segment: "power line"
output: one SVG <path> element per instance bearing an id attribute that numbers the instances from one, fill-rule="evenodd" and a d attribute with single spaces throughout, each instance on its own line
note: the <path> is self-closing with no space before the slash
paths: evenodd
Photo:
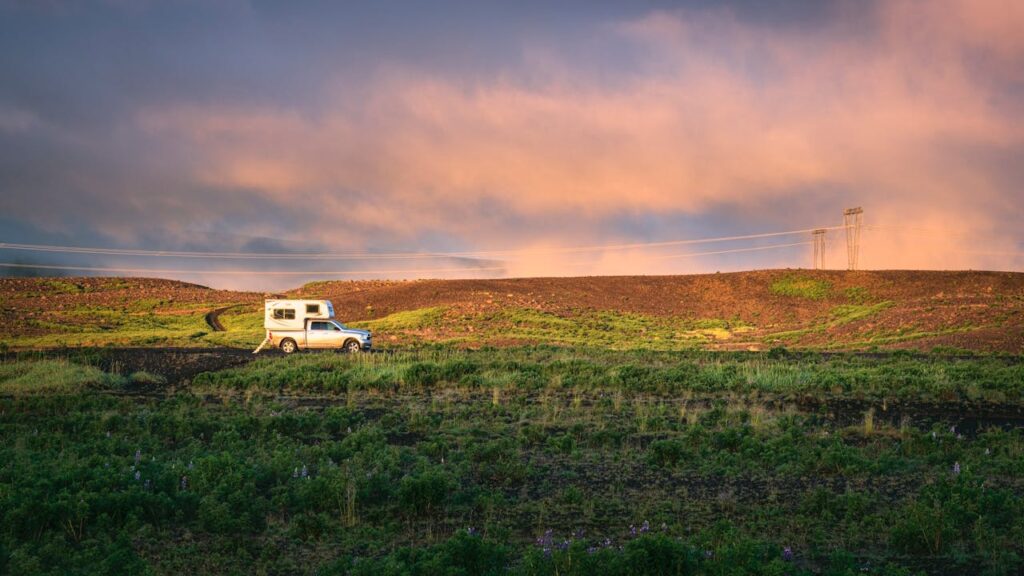
<path id="1" fill-rule="evenodd" d="M 365 251 L 301 253 L 201 252 L 67 246 L 0 242 L 0 249 L 75 254 L 119 256 L 198 258 L 225 259 L 293 259 L 316 260 L 365 260 L 463 258 L 486 256 L 503 256 L 564 253 L 580 253 L 611 250 L 625 250 L 723 242 L 765 238 L 809 233 L 815 228 L 766 233 L 668 241 L 551 248 L 449 252 L 369 252 Z M 843 225 L 823 228 L 827 230 L 843 229 Z"/>
<path id="2" fill-rule="evenodd" d="M 953 252 L 968 254 L 989 255 L 999 255 L 1020 257 L 1024 257 L 1024 251 L 991 251 L 969 250 L 953 250 Z"/>
<path id="3" fill-rule="evenodd" d="M 941 236 L 960 235 L 964 235 L 958 233 L 940 229 L 932 228 L 898 225 L 870 224 L 865 224 L 863 228 L 867 229 L 904 232 L 907 233 L 917 233 L 932 234 Z"/>
<path id="4" fill-rule="evenodd" d="M 498 271 L 507 270 L 505 266 L 483 267 L 404 269 L 356 270 L 334 270 L 290 271 L 171 269 L 48 265 L 12 263 L 0 263 L 0 267 L 34 269 L 121 273 L 167 275 L 177 274 L 202 275 L 255 275 L 300 276 L 306 275 L 323 276 L 386 274 L 419 274 L 465 272 Z M 713 251 L 677 254 L 654 257 L 651 259 L 663 259 L 714 255 L 757 251 L 806 245 L 811 243 L 806 241 L 793 243 Z M 578 266 L 587 265 L 586 263 L 571 263 L 566 266 Z"/>
<path id="5" fill-rule="evenodd" d="M 248 270 L 158 269 L 142 268 L 102 267 L 46 265 L 11 263 L 0 263 L 0 267 L 57 270 L 72 270 L 81 271 L 144 274 L 188 274 L 231 275 L 315 275 L 319 276 L 330 275 L 342 275 L 432 273 L 490 271 L 505 270 L 505 267 L 480 267 L 416 269 L 355 270 L 335 271 L 282 271 Z"/>
<path id="6" fill-rule="evenodd" d="M 653 260 L 685 257 L 704 256 L 748 252 L 775 249 L 799 246 L 804 246 L 812 243 L 804 241 L 793 243 L 781 244 L 744 248 L 694 253 L 688 253 L 650 257 Z"/>
<path id="7" fill-rule="evenodd" d="M 864 225 L 864 229 L 871 232 L 893 233 L 921 237 L 928 237 L 949 239 L 953 237 L 967 238 L 969 234 L 945 232 L 935 229 L 919 228 L 915 227 L 875 225 Z M 941 248 L 943 251 L 956 253 L 985 255 L 1024 256 L 1024 251 L 1003 251 L 969 250 Z M 931 247 L 934 249 L 941 249 L 937 247 Z"/>

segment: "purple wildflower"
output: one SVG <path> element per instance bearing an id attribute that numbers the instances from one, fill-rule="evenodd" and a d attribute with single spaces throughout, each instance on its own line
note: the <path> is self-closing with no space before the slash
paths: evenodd
<path id="1" fill-rule="evenodd" d="M 632 523 L 629 527 L 629 531 L 631 536 L 636 536 L 637 534 L 637 529 Z"/>
<path id="2" fill-rule="evenodd" d="M 299 471 L 297 467 L 293 470 L 292 478 L 298 478 Z"/>
<path id="3" fill-rule="evenodd" d="M 309 474 L 308 473 L 307 465 L 303 464 L 300 474 L 302 478 L 307 479 L 308 479 Z"/>
<path id="4" fill-rule="evenodd" d="M 553 543 L 553 529 L 547 529 L 542 536 L 538 538 L 536 542 L 537 546 L 541 547 L 545 555 L 548 556 L 551 554 Z"/>
<path id="5" fill-rule="evenodd" d="M 640 528 L 640 533 L 645 533 L 649 532 L 650 528 L 650 524 L 646 519 L 642 524 Z"/>
<path id="6" fill-rule="evenodd" d="M 188 477 L 186 476 L 182 476 L 180 482 L 180 486 L 182 491 L 187 490 L 188 488 Z"/>
<path id="7" fill-rule="evenodd" d="M 469 536 L 478 536 L 478 532 L 476 528 L 474 527 L 468 527 L 466 531 Z"/>
<path id="8" fill-rule="evenodd" d="M 134 475 L 134 479 L 137 481 L 140 480 L 141 476 L 141 472 L 140 471 L 136 471 Z"/>
<path id="9" fill-rule="evenodd" d="M 961 472 L 961 466 L 958 461 L 954 463 L 953 468 L 953 473 L 958 476 Z"/>
<path id="10" fill-rule="evenodd" d="M 146 479 L 144 485 L 144 489 L 147 491 L 149 491 L 151 486 L 151 481 L 150 479 Z"/>
<path id="11" fill-rule="evenodd" d="M 140 463 L 141 457 L 141 450 L 137 449 L 134 456 L 134 461 L 137 466 Z"/>
<path id="12" fill-rule="evenodd" d="M 711 550 L 704 550 L 704 555 L 706 559 L 710 559 L 714 557 L 714 552 Z"/>
<path id="13" fill-rule="evenodd" d="M 787 546 L 783 549 L 782 556 L 782 560 L 789 562 L 793 561 L 794 557 L 793 551 L 791 547 Z"/>

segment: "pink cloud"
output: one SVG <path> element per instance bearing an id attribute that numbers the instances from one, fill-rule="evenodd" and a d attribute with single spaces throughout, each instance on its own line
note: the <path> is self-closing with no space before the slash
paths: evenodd
<path id="1" fill-rule="evenodd" d="M 861 32 L 840 16 L 824 28 L 807 32 L 781 31 L 742 23 L 727 12 L 662 12 L 609 29 L 607 41 L 643 48 L 651 67 L 611 87 L 572 69 L 571 62 L 550 65 L 559 74 L 525 83 L 510 76 L 472 83 L 397 67 L 382 69 L 358 99 L 335 93 L 329 105 L 311 114 L 292 110 L 185 105 L 149 110 L 138 119 L 149 135 L 196 149 L 188 173 L 201 185 L 247 191 L 274 202 L 310 201 L 320 208 L 311 216 L 325 241 L 352 242 L 332 221 L 367 224 L 408 240 L 429 231 L 445 231 L 477 246 L 516 245 L 563 246 L 611 239 L 595 223 L 621 214 L 700 213 L 725 205 L 741 211 L 775 202 L 794 204 L 817 190 L 843 188 L 868 210 L 868 222 L 946 230 L 951 234 L 927 243 L 878 231 L 865 235 L 865 263 L 872 267 L 1010 267 L 1021 261 L 961 252 L 964 236 L 1008 252 L 1022 239 L 993 224 L 1019 208 L 1019 189 L 1008 189 L 986 163 L 962 156 L 964 147 L 985 153 L 1024 149 L 1024 126 L 1019 116 L 999 106 L 998 92 L 1008 81 L 1024 81 L 1024 6 L 1018 2 L 937 0 L 880 3 L 870 29 Z M 679 270 L 681 265 L 618 252 L 593 258 L 578 274 Z M 560 213 L 568 221 L 563 234 L 538 237 L 486 209 L 497 205 L 520 221 Z M 567 259 L 535 256 L 513 265 L 512 272 L 526 274 L 575 273 Z M 840 216 L 831 213 L 792 223 L 796 228 L 836 223 Z M 832 263 L 840 263 L 840 237 L 833 235 Z"/>

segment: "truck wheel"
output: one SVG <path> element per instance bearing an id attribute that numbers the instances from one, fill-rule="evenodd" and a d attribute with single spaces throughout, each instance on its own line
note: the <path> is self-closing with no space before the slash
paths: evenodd
<path id="1" fill-rule="evenodd" d="M 357 340 L 351 339 L 345 342 L 343 346 L 344 351 L 351 353 L 356 353 L 360 352 L 362 348 L 360 343 Z"/>
<path id="2" fill-rule="evenodd" d="M 280 345 L 280 349 L 286 354 L 290 354 L 295 352 L 297 350 L 297 346 L 295 341 L 291 339 L 285 339 Z"/>

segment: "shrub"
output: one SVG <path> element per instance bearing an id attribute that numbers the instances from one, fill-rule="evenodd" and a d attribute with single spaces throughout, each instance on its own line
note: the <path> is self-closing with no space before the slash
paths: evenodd
<path id="1" fill-rule="evenodd" d="M 441 369 L 436 363 L 430 362 L 418 362 L 412 364 L 405 370 L 401 381 L 406 385 L 411 386 L 419 386 L 425 388 L 429 388 L 433 386 L 441 380 L 442 373 Z"/>
<path id="2" fill-rule="evenodd" d="M 686 453 L 686 448 L 681 442 L 674 440 L 658 440 L 651 443 L 648 449 L 648 461 L 657 466 L 662 467 L 673 467 L 681 461 Z"/>
<path id="3" fill-rule="evenodd" d="M 400 505 L 404 514 L 416 517 L 426 517 L 433 516 L 442 506 L 452 485 L 450 478 L 441 471 L 427 471 L 415 476 L 408 476 L 402 479 L 398 493 Z"/>
<path id="4" fill-rule="evenodd" d="M 631 391 L 648 391 L 657 388 L 657 371 L 649 367 L 627 364 L 618 368 L 616 372 L 616 379 L 621 386 L 626 390 Z"/>

